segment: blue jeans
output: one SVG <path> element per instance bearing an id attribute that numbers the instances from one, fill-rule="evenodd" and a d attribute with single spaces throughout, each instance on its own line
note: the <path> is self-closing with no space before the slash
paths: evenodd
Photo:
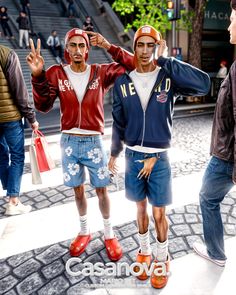
<path id="1" fill-rule="evenodd" d="M 203 180 L 202 187 L 200 193 L 200 205 L 202 213 L 203 221 L 203 225 L 204 237 L 207 248 L 208 253 L 211 258 L 221 260 L 225 260 L 226 258 L 224 250 L 223 225 L 220 210 L 220 204 L 226 195 L 234 185 L 232 181 L 233 163 L 222 160 L 213 156 L 210 161 L 204 175 Z"/>
<path id="2" fill-rule="evenodd" d="M 140 171 L 144 166 L 143 162 L 138 161 L 157 156 L 157 153 L 146 153 L 134 151 L 126 147 L 125 156 L 126 163 L 125 172 L 125 190 L 127 199 L 136 202 L 142 201 L 147 198 L 149 202 L 152 206 L 159 207 L 163 207 L 171 204 L 172 200 L 172 186 L 171 169 L 169 161 L 167 152 L 158 153 L 159 158 L 155 164 L 151 173 L 149 177 L 147 178 L 142 177 L 141 179 L 137 178 Z"/>
<path id="3" fill-rule="evenodd" d="M 2 123 L 0 123 L 0 177 L 3 189 L 7 191 L 7 196 L 14 197 L 18 197 L 20 193 L 20 188 L 23 171 L 25 155 L 24 150 L 24 131 L 22 121 L 17 121 Z"/>

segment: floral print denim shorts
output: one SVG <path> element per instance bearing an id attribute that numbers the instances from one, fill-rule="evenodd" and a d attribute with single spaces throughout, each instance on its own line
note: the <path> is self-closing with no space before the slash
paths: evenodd
<path id="1" fill-rule="evenodd" d="M 62 133 L 61 140 L 62 164 L 64 183 L 67 186 L 72 187 L 76 187 L 84 183 L 86 178 L 85 173 L 85 167 L 87 167 L 89 173 L 90 181 L 91 185 L 95 187 L 104 187 L 108 185 L 110 180 L 108 167 L 107 166 L 107 156 L 105 150 L 103 146 L 102 139 L 101 135 L 89 136 L 81 136 L 73 135 Z"/>

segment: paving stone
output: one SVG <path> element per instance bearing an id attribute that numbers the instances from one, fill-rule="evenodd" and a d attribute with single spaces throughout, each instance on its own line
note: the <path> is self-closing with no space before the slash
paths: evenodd
<path id="1" fill-rule="evenodd" d="M 203 234 L 203 229 L 202 224 L 192 224 L 190 225 L 194 233 L 194 234 L 198 235 L 199 234 Z"/>
<path id="2" fill-rule="evenodd" d="M 227 214 L 222 213 L 221 216 L 223 224 L 224 223 L 228 222 L 227 221 Z"/>
<path id="3" fill-rule="evenodd" d="M 102 239 L 98 239 L 98 238 L 96 239 L 91 241 L 87 247 L 86 249 L 86 253 L 89 255 L 90 255 L 99 251 L 104 248 L 104 243 L 100 240 Z"/>
<path id="4" fill-rule="evenodd" d="M 184 219 L 182 214 L 173 214 L 169 216 L 170 220 L 173 220 L 171 221 L 175 224 L 179 224 L 184 223 Z"/>
<path id="5" fill-rule="evenodd" d="M 34 201 L 36 202 L 40 202 L 47 199 L 46 198 L 44 195 L 39 195 L 36 197 L 34 197 Z"/>
<path id="6" fill-rule="evenodd" d="M 68 197 L 73 196 L 74 196 L 74 191 L 72 189 L 68 189 L 70 190 L 64 191 L 64 195 Z"/>
<path id="7" fill-rule="evenodd" d="M 122 248 L 124 253 L 129 252 L 129 251 L 134 249 L 137 248 L 138 245 L 137 244 L 133 238 L 131 237 L 127 237 L 129 238 L 126 238 L 121 241 L 120 242 Z"/>
<path id="8" fill-rule="evenodd" d="M 172 231 L 178 236 L 182 236 L 189 235 L 191 234 L 191 230 L 188 224 L 183 224 L 179 225 L 173 225 L 172 227 Z"/>
<path id="9" fill-rule="evenodd" d="M 174 238 L 170 240 L 169 241 L 169 251 L 170 253 L 174 253 L 180 251 L 187 250 L 188 248 L 188 247 L 183 238 L 181 237 L 177 237 L 179 238 Z"/>
<path id="10" fill-rule="evenodd" d="M 232 195 L 226 195 L 228 196 L 223 199 L 222 204 L 229 205 L 234 205 L 235 204 L 235 200 L 230 196 Z"/>
<path id="11" fill-rule="evenodd" d="M 136 233 L 137 233 L 137 228 L 136 224 L 132 222 L 132 223 L 126 225 L 120 228 L 121 234 L 125 237 L 127 237 L 132 235 Z"/>
<path id="12" fill-rule="evenodd" d="M 198 214 L 199 212 L 199 206 L 197 205 L 187 205 L 186 208 L 186 212 L 189 213 L 193 213 Z"/>
<path id="13" fill-rule="evenodd" d="M 221 204 L 220 209 L 222 214 L 223 213 L 228 213 L 230 210 L 232 206 L 231 205 L 227 205 Z"/>
<path id="14" fill-rule="evenodd" d="M 198 216 L 197 214 L 186 214 L 188 213 L 184 214 L 185 219 L 187 223 L 197 223 L 199 221 Z"/>
<path id="15" fill-rule="evenodd" d="M 57 260 L 52 263 L 46 266 L 42 267 L 41 271 L 45 277 L 48 280 L 57 276 L 63 272 L 65 271 L 65 265 L 59 260 Z"/>
<path id="16" fill-rule="evenodd" d="M 227 222 L 229 223 L 236 224 L 236 218 L 232 217 L 233 216 L 228 216 L 228 218 Z"/>
<path id="17" fill-rule="evenodd" d="M 64 277 L 60 276 L 52 280 L 42 288 L 38 291 L 38 295 L 46 295 L 44 294 L 51 295 L 63 294 L 67 293 L 65 291 L 69 286 L 69 284 Z"/>
<path id="18" fill-rule="evenodd" d="M 0 290 L 0 294 L 2 294 L 8 291 L 14 287 L 17 283 L 17 279 L 11 275 L 9 275 L 1 279 Z"/>
<path id="19" fill-rule="evenodd" d="M 224 229 L 226 233 L 226 234 L 234 236 L 236 235 L 236 228 L 235 224 L 226 224 L 224 225 Z"/>
<path id="20" fill-rule="evenodd" d="M 185 213 L 185 207 L 178 207 L 180 208 L 175 208 L 174 211 L 176 214 L 180 214 Z"/>
<path id="21" fill-rule="evenodd" d="M 36 204 L 35 206 L 39 209 L 45 208 L 49 207 L 52 203 L 47 200 L 45 200 L 41 202 Z"/>
<path id="22" fill-rule="evenodd" d="M 0 263 L 0 279 L 6 276 L 11 270 L 11 269 L 5 262 L 4 264 L 4 260 L 3 259 Z"/>
<path id="23" fill-rule="evenodd" d="M 60 257 L 68 251 L 68 250 L 62 247 L 61 246 L 56 244 L 50 247 L 35 257 L 39 260 L 45 264 L 48 264 L 52 262 Z"/>
<path id="24" fill-rule="evenodd" d="M 191 236 L 187 236 L 186 239 L 190 248 L 192 248 L 194 242 L 202 243 L 203 241 L 200 235 L 193 235 Z"/>
<path id="25" fill-rule="evenodd" d="M 56 194 L 48 199 L 50 199 L 50 202 L 54 203 L 55 202 L 61 201 L 61 200 L 65 199 L 65 196 L 62 194 L 56 193 L 58 194 Z"/>
<path id="26" fill-rule="evenodd" d="M 173 259 L 179 258 L 184 256 L 188 253 L 185 251 L 179 251 L 179 252 L 172 254 Z M 170 272 L 171 270 L 171 262 L 170 264 Z"/>
<path id="27" fill-rule="evenodd" d="M 53 196 L 58 193 L 55 189 L 52 189 L 46 192 L 45 193 L 46 196 L 49 197 Z"/>
<path id="28" fill-rule="evenodd" d="M 34 294 L 34 292 L 35 292 L 43 286 L 45 282 L 38 273 L 33 273 L 18 284 L 16 288 L 19 295 L 23 295 Z"/>
<path id="29" fill-rule="evenodd" d="M 232 211 L 231 215 L 236 218 L 236 207 L 234 207 Z"/>
<path id="30" fill-rule="evenodd" d="M 16 267 L 21 264 L 25 262 L 25 261 L 29 259 L 33 256 L 33 252 L 31 251 L 27 251 L 29 252 L 26 252 L 12 256 L 8 259 L 8 261 L 9 265 L 10 265 L 15 268 Z"/>
<path id="31" fill-rule="evenodd" d="M 27 193 L 28 197 L 31 197 L 29 198 L 39 196 L 41 193 L 39 190 L 33 190 L 35 191 L 31 191 Z"/>
<path id="32" fill-rule="evenodd" d="M 40 269 L 41 265 L 40 263 L 33 258 L 31 258 L 17 267 L 13 269 L 13 273 L 19 278 L 21 278 L 25 277 L 30 274 L 36 272 Z"/>

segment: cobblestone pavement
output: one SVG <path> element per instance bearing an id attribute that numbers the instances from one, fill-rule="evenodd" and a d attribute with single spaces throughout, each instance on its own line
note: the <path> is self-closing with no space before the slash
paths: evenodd
<path id="1" fill-rule="evenodd" d="M 91 276 L 72 276 L 68 275 L 65 269 L 65 264 L 70 257 L 68 251 L 68 247 L 71 241 L 67 240 L 62 242 L 9 257 L 10 258 L 0 260 L 0 294 L 10 295 L 19 294 L 25 295 L 30 294 L 70 294 L 84 294 L 93 289 L 94 284 L 99 283 L 103 278 Z M 173 177 L 187 175 L 204 170 L 209 157 L 209 148 L 212 117 L 204 117 L 178 119 L 174 121 L 173 138 L 172 146 L 186 153 L 192 156 L 173 163 L 172 164 Z M 202 222 L 199 205 L 196 203 L 172 209 L 168 211 L 168 217 L 170 225 L 169 232 L 169 251 L 172 260 L 192 252 L 192 245 L 193 241 L 202 241 Z M 74 201 L 73 200 L 73 191 L 62 185 L 55 187 L 51 187 L 40 190 L 36 190 L 26 193 L 22 197 L 22 201 L 27 204 L 31 204 L 35 210 Z M 132 221 L 115 227 L 115 231 L 117 236 L 120 241 L 124 251 L 124 255 L 120 261 L 130 263 L 134 262 L 138 247 L 137 230 L 135 221 Z M 236 193 L 232 192 L 225 199 L 221 207 L 224 224 L 225 238 L 227 238 L 235 235 L 236 214 Z M 93 238 L 86 250 L 80 257 L 83 262 L 108 262 L 103 241 L 103 233 L 100 231 L 93 234 Z M 154 247 L 155 241 L 154 226 L 151 219 L 150 227 L 151 229 L 151 243 Z M 86 184 L 87 197 L 94 197 L 94 192 L 90 185 Z M 3 218 L 5 200 L 0 199 L 0 213 Z M 119 188 L 123 189 L 124 174 L 119 174 Z M 109 188 L 110 193 L 116 190 L 116 186 L 112 183 Z M 72 269 L 75 271 L 79 268 L 79 264 L 75 264 Z M 122 278 L 126 277 L 124 273 L 120 277 Z"/>

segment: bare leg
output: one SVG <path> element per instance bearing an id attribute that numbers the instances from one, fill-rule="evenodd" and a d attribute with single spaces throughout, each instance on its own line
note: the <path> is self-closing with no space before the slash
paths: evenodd
<path id="1" fill-rule="evenodd" d="M 75 197 L 75 199 L 78 211 L 80 216 L 83 216 L 87 214 L 87 200 L 85 196 L 84 189 L 84 185 L 81 185 L 77 187 L 74 187 Z"/>
<path id="2" fill-rule="evenodd" d="M 136 202 L 137 208 L 137 221 L 138 225 L 139 233 L 142 234 L 146 233 L 148 231 L 149 219 L 147 212 L 147 199 L 144 200 L 139 202 Z"/>

